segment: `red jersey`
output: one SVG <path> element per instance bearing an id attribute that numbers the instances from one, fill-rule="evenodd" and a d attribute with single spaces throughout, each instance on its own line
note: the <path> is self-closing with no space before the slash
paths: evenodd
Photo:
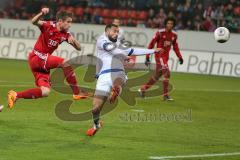
<path id="1" fill-rule="evenodd" d="M 55 22 L 51 21 L 44 21 L 43 25 L 40 28 L 41 33 L 34 47 L 34 51 L 35 50 L 43 54 L 51 54 L 57 49 L 59 44 L 60 44 L 64 41 L 67 41 L 71 33 L 57 30 L 57 26 Z"/>
<path id="2" fill-rule="evenodd" d="M 163 53 L 158 53 L 154 55 L 158 57 L 163 57 L 167 59 L 168 61 L 169 57 L 169 53 L 172 45 L 173 45 L 173 48 L 178 58 L 182 58 L 182 56 L 179 49 L 177 41 L 177 33 L 174 31 L 168 32 L 164 29 L 159 29 L 155 34 L 148 47 L 150 49 L 154 48 L 154 47 L 157 42 L 157 48 L 161 48 L 165 50 Z M 145 56 L 148 58 L 149 58 L 150 55 L 149 54 Z"/>

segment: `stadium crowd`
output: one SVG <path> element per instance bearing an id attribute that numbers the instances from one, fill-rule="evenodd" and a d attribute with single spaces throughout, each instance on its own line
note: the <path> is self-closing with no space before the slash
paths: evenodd
<path id="1" fill-rule="evenodd" d="M 177 23 L 176 24 L 175 29 L 204 31 L 213 31 L 218 26 L 226 26 L 231 32 L 240 33 L 240 0 L 113 0 L 40 0 L 11 0 L 7 6 L 0 10 L 0 18 L 21 19 L 29 19 L 44 6 L 48 6 L 51 10 L 50 14 L 45 19 L 53 19 L 57 11 L 62 10 L 67 10 L 74 13 L 75 16 L 74 21 L 78 23 L 97 24 L 104 24 L 111 23 L 113 18 L 118 18 L 122 20 L 122 25 L 127 26 L 134 26 L 154 28 L 163 28 L 165 17 L 174 17 Z"/>

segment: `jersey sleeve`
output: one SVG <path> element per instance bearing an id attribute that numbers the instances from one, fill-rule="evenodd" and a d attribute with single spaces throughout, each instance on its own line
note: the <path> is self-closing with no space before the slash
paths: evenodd
<path id="1" fill-rule="evenodd" d="M 116 55 L 121 54 L 127 56 L 136 55 L 134 56 L 139 56 L 148 54 L 152 54 L 156 52 L 155 51 L 154 49 L 146 49 L 136 48 L 132 48 L 122 49 L 117 48 L 113 49 L 110 53 Z"/>
<path id="2" fill-rule="evenodd" d="M 100 49 L 106 49 L 106 44 L 107 46 L 108 42 L 107 40 L 103 38 L 99 38 L 97 41 L 97 48 Z"/>
<path id="3" fill-rule="evenodd" d="M 42 32 L 48 29 L 51 25 L 51 21 L 43 21 L 43 23 L 40 27 L 41 32 Z"/>
<path id="4" fill-rule="evenodd" d="M 157 31 L 151 41 L 148 46 L 148 49 L 153 49 L 156 43 L 159 41 L 160 37 L 160 33 L 161 32 Z M 150 58 L 150 54 L 147 54 L 146 57 L 147 58 L 149 59 Z"/>
<path id="5" fill-rule="evenodd" d="M 182 56 L 180 52 L 177 40 L 177 34 L 173 42 L 173 49 L 175 52 L 178 58 L 182 58 Z"/>

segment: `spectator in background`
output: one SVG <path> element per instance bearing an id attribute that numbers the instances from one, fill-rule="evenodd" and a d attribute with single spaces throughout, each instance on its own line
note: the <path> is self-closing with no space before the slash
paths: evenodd
<path id="1" fill-rule="evenodd" d="M 181 21 L 182 20 L 178 21 L 176 27 L 175 25 L 174 30 L 183 30 L 184 28 L 183 22 Z"/>
<path id="2" fill-rule="evenodd" d="M 200 30 L 199 25 L 202 30 L 208 30 L 206 28 L 211 20 L 212 25 L 219 26 L 224 22 L 224 27 L 230 27 L 231 32 L 240 32 L 240 0 L 167 0 L 118 0 L 114 1 L 110 0 L 40 0 L 42 1 L 34 0 L 10 0 L 9 5 L 0 13 L 0 17 L 4 18 L 21 19 L 28 19 L 33 16 L 36 10 L 40 10 L 43 6 L 47 6 L 51 8 L 51 12 L 44 18 L 48 20 L 54 20 L 53 14 L 54 16 L 57 10 L 75 11 L 77 7 L 83 8 L 83 14 L 74 17 L 78 23 L 83 23 L 102 24 L 103 19 L 98 13 L 94 13 L 94 10 L 99 9 L 100 11 L 105 7 L 110 9 L 125 10 L 130 11 L 125 15 L 131 15 L 131 11 L 136 12 L 143 11 L 147 12 L 147 18 L 143 19 L 138 19 L 137 13 L 135 16 L 113 17 L 115 16 L 104 17 L 104 23 L 106 19 L 111 21 L 115 18 L 122 18 L 123 24 L 130 26 L 136 26 L 138 22 L 143 21 L 146 27 L 155 28 L 163 28 L 163 22 L 167 16 L 176 18 L 177 21 L 176 28 L 183 29 L 187 29 Z"/>
<path id="3" fill-rule="evenodd" d="M 236 19 L 232 19 L 234 20 L 230 20 L 227 25 L 227 27 L 230 31 L 231 32 L 237 32 L 238 30 L 238 21 L 237 23 Z"/>
<path id="4" fill-rule="evenodd" d="M 223 18 L 224 18 L 224 6 L 222 5 L 220 6 L 218 6 L 214 12 L 213 15 L 213 19 L 219 20 Z"/>
<path id="5" fill-rule="evenodd" d="M 94 11 L 91 21 L 92 23 L 97 24 L 103 24 L 103 19 L 102 18 L 97 11 Z"/>
<path id="6" fill-rule="evenodd" d="M 191 7 L 191 3 L 188 1 L 187 1 L 184 6 L 182 12 L 182 19 L 184 26 L 189 27 L 189 20 L 193 18 L 193 8 Z"/>
<path id="7" fill-rule="evenodd" d="M 198 16 L 196 15 L 203 17 L 203 5 L 200 3 L 198 3 L 194 9 L 194 16 Z"/>
<path id="8" fill-rule="evenodd" d="M 87 7 L 84 11 L 83 16 L 82 23 L 91 23 L 91 16 L 90 9 Z"/>
<path id="9" fill-rule="evenodd" d="M 201 28 L 205 31 L 209 31 L 213 32 L 216 28 L 211 18 L 210 17 L 206 17 L 205 21 L 202 23 Z"/>
<path id="10" fill-rule="evenodd" d="M 176 14 L 177 11 L 175 10 L 177 10 L 176 7 L 176 6 L 174 2 L 170 2 L 169 6 L 167 8 L 168 13 L 169 12 L 173 12 L 171 13 Z M 168 14 L 168 16 L 169 16 L 169 15 Z"/>
<path id="11" fill-rule="evenodd" d="M 154 28 L 154 24 L 152 19 L 148 19 L 146 25 L 148 28 Z"/>
<path id="12" fill-rule="evenodd" d="M 212 6 L 208 6 L 207 9 L 204 10 L 203 17 L 204 18 L 206 19 L 208 17 L 213 18 L 214 16 L 214 12 L 212 8 Z"/>
<path id="13" fill-rule="evenodd" d="M 164 20 L 166 19 L 161 18 L 160 15 L 157 15 L 153 20 L 153 25 L 154 27 L 152 28 L 163 28 L 164 26 Z"/>
<path id="14" fill-rule="evenodd" d="M 157 17 L 158 17 L 165 20 L 166 18 L 167 17 L 165 12 L 163 8 L 160 8 L 158 15 L 157 13 Z"/>
<path id="15" fill-rule="evenodd" d="M 149 19 L 153 19 L 155 15 L 154 11 L 151 7 L 151 9 L 149 9 L 148 13 L 148 17 Z"/>
<path id="16" fill-rule="evenodd" d="M 175 17 L 175 14 L 171 11 L 170 11 L 167 16 L 168 17 Z"/>
<path id="17" fill-rule="evenodd" d="M 183 28 L 186 30 L 194 30 L 193 20 L 192 22 L 192 20 L 188 20 L 186 25 L 187 26 Z"/>
<path id="18" fill-rule="evenodd" d="M 135 26 L 135 24 L 134 24 L 132 19 L 130 17 L 127 22 L 127 26 Z"/>
<path id="19" fill-rule="evenodd" d="M 232 4 L 228 4 L 224 12 L 224 18 L 228 20 L 231 20 L 234 16 L 233 8 Z"/>
<path id="20" fill-rule="evenodd" d="M 200 15 L 196 15 L 193 22 L 193 30 L 200 31 L 201 29 L 201 23 L 202 19 Z"/>

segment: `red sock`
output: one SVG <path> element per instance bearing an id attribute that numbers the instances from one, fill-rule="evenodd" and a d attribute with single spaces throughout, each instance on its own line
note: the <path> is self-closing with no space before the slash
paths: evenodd
<path id="1" fill-rule="evenodd" d="M 164 97 L 166 95 L 168 95 L 168 89 L 169 83 L 169 79 L 164 79 L 162 83 L 163 83 L 163 93 Z"/>
<path id="2" fill-rule="evenodd" d="M 42 92 L 40 88 L 34 88 L 32 89 L 26 90 L 21 92 L 17 92 L 17 98 L 31 99 L 35 99 L 43 97 L 42 96 Z"/>
<path id="3" fill-rule="evenodd" d="M 74 95 L 78 95 L 80 91 L 79 92 L 79 87 L 77 86 L 77 82 L 75 74 L 71 66 L 67 66 L 69 67 L 63 67 L 63 71 L 66 78 L 66 80 L 72 89 Z"/>
<path id="4" fill-rule="evenodd" d="M 145 90 L 149 89 L 152 85 L 156 83 L 156 80 L 152 78 L 148 81 L 148 82 L 141 87 L 141 90 Z"/>

